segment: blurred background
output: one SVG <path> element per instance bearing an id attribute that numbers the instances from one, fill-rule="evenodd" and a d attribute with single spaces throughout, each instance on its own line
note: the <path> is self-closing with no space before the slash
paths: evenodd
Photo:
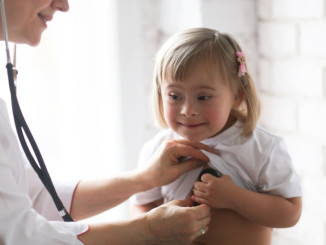
<path id="1" fill-rule="evenodd" d="M 326 44 L 326 0 L 116 0 L 102 1 L 70 0 L 70 11 L 66 13 L 57 13 L 43 37 L 42 43 L 38 47 L 18 46 L 17 56 L 19 98 L 22 109 L 54 179 L 95 178 L 112 175 L 136 168 L 138 155 L 143 143 L 149 139 L 157 132 L 150 114 L 148 101 L 155 54 L 162 43 L 171 35 L 186 28 L 203 26 L 232 34 L 240 44 L 247 56 L 249 70 L 255 81 L 262 103 L 262 114 L 260 123 L 270 131 L 285 138 L 289 150 L 302 182 L 303 192 L 303 210 L 301 219 L 295 227 L 286 229 L 275 229 L 272 245 L 326 244 Z M 6 77 L 4 44 L 1 42 L 0 59 L 0 97 L 7 101 L 10 110 L 9 90 Z M 128 201 L 124 204 L 95 218 L 99 220 L 119 220 L 128 218 Z"/>

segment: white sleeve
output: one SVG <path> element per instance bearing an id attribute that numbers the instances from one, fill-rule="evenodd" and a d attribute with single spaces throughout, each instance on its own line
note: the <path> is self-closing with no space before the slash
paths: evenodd
<path id="1" fill-rule="evenodd" d="M 40 214 L 49 220 L 53 220 L 62 221 L 62 220 L 52 199 L 52 198 L 35 172 L 32 167 L 28 164 L 26 166 L 28 182 L 28 193 L 32 201 L 33 208 Z M 54 183 L 57 193 L 68 212 L 70 212 L 72 201 L 73 195 L 78 182 L 76 179 L 71 181 L 62 183 Z"/>
<path id="2" fill-rule="evenodd" d="M 24 160 L 21 154 L 17 140 L 10 126 L 8 115 L 4 102 L 0 99 L 0 244 L 11 245 L 16 245 L 20 244 L 29 245 L 83 245 L 76 236 L 88 230 L 88 225 L 77 222 L 49 221 L 35 210 L 32 205 L 32 201 L 28 194 L 28 178 L 24 164 Z M 71 199 L 71 191 L 67 191 L 69 192 L 64 199 Z"/>
<path id="3" fill-rule="evenodd" d="M 269 151 L 267 159 L 260 173 L 258 187 L 259 185 L 259 192 L 263 192 L 281 196 L 287 198 L 298 197 L 302 195 L 301 187 L 299 178 L 293 167 L 292 162 L 285 145 L 283 139 L 279 138 L 275 138 L 272 143 Z"/>
<path id="4" fill-rule="evenodd" d="M 31 200 L 26 193 L 20 191 L 16 183 L 12 169 L 6 164 L 0 163 L 0 198 L 0 244 L 13 245 L 21 244 L 28 245 L 72 245 L 83 245 L 77 238 L 77 235 L 87 231 L 88 227 L 86 224 L 75 222 L 49 221 L 38 213 L 33 209 Z M 2 156 L 0 160 L 5 160 Z"/>

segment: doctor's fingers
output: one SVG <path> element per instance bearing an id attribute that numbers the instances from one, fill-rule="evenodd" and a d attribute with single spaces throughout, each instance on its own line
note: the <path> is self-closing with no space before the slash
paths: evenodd
<path id="1" fill-rule="evenodd" d="M 183 216 L 187 219 L 182 219 L 182 217 L 177 218 L 180 220 L 187 221 L 183 223 L 183 227 L 185 234 L 189 234 L 190 238 L 190 240 L 193 240 L 202 235 L 208 230 L 208 226 L 211 220 L 211 218 L 210 209 L 208 205 L 203 204 L 198 206 L 185 208 L 184 211 Z"/>
<path id="2" fill-rule="evenodd" d="M 215 154 L 219 154 L 219 151 L 204 144 L 197 142 L 190 142 L 186 140 L 173 140 L 173 142 L 174 142 L 185 145 L 191 146 L 193 148 L 200 150 L 204 150 Z"/>
<path id="3" fill-rule="evenodd" d="M 176 165 L 181 173 L 184 173 L 199 167 L 205 166 L 206 162 L 198 160 L 194 158 L 190 158 L 190 159 L 185 160 L 181 162 Z"/>
<path id="4" fill-rule="evenodd" d="M 198 210 L 202 209 L 201 211 L 205 210 L 199 214 L 201 218 L 198 219 L 196 225 L 196 230 L 195 234 L 194 234 L 196 238 L 203 235 L 207 232 L 209 224 L 211 220 L 210 209 L 207 205 L 203 204 L 195 207 L 194 208 L 200 209 Z"/>
<path id="5" fill-rule="evenodd" d="M 182 208 L 182 212 L 178 213 L 181 215 L 179 218 L 183 217 L 187 218 L 189 223 L 190 220 L 193 221 L 204 223 L 204 224 L 208 222 L 209 223 L 211 215 L 211 208 L 207 205 L 205 205 L 193 206 L 193 201 L 189 198 L 182 200 L 175 200 L 168 203 L 164 205 L 174 205 L 178 206 Z"/>
<path id="6" fill-rule="evenodd" d="M 208 162 L 210 160 L 209 159 L 202 151 L 197 148 L 195 148 L 190 145 L 185 144 L 172 140 L 167 140 L 164 145 L 165 151 L 169 153 L 171 160 L 172 160 L 177 163 L 188 159 L 187 157 L 191 157 L 204 162 Z"/>
<path id="7" fill-rule="evenodd" d="M 202 223 L 207 225 L 210 221 L 211 215 L 211 208 L 207 205 L 198 205 L 200 206 L 195 206 L 191 207 L 196 213 L 197 220 Z"/>

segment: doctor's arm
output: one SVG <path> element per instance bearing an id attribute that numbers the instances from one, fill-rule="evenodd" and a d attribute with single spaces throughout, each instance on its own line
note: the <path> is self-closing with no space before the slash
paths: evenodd
<path id="1" fill-rule="evenodd" d="M 182 140 L 165 141 L 157 150 L 150 161 L 151 164 L 145 169 L 132 171 L 121 175 L 115 178 L 90 181 L 82 181 L 77 185 L 73 199 L 70 213 L 75 220 L 83 219 L 95 215 L 111 208 L 121 203 L 126 200 L 132 195 L 136 193 L 167 184 L 173 181 L 183 173 L 198 167 L 202 166 L 203 162 L 207 162 L 208 158 L 199 150 L 202 149 L 216 153 L 214 150 L 200 143 L 192 143 Z M 184 156 L 191 156 L 192 158 L 181 163 L 177 160 Z"/>
<path id="2" fill-rule="evenodd" d="M 131 204 L 129 208 L 130 212 L 130 214 L 132 217 L 136 217 L 141 214 L 145 213 L 157 207 L 162 205 L 164 202 L 163 198 L 149 203 L 140 205 L 132 204 Z"/>
<path id="3" fill-rule="evenodd" d="M 191 207 L 192 201 L 188 198 L 187 200 L 177 201 L 172 201 L 134 219 L 125 221 L 105 224 L 90 225 L 90 230 L 78 237 L 85 245 L 90 245 L 94 244 L 98 245 L 107 244 L 116 244 L 123 245 L 136 244 L 190 244 L 190 242 L 201 235 L 201 229 L 207 231 L 210 220 L 210 214 L 208 205 L 203 205 L 196 207 Z"/>

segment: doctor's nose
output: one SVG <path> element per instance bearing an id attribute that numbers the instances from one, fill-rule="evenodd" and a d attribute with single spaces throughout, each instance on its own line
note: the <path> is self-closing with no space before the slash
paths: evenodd
<path id="1" fill-rule="evenodd" d="M 189 117 L 193 117 L 199 114 L 198 108 L 197 108 L 196 104 L 188 101 L 189 102 L 185 102 L 182 107 L 181 112 L 180 112 L 182 116 Z"/>
<path id="2" fill-rule="evenodd" d="M 69 9 L 69 5 L 68 0 L 53 0 L 51 5 L 53 9 L 57 10 L 58 11 L 67 12 Z"/>

